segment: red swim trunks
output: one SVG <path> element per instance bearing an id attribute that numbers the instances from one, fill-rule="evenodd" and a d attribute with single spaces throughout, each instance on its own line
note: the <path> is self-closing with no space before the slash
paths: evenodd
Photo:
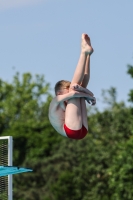
<path id="1" fill-rule="evenodd" d="M 86 135 L 88 131 L 84 126 L 83 124 L 82 127 L 80 130 L 73 130 L 69 129 L 64 123 L 64 129 L 66 133 L 66 134 L 69 138 L 76 139 L 83 139 Z"/>

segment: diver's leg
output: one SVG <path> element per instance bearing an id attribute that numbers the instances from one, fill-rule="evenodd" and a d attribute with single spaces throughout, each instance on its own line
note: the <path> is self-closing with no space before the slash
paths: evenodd
<path id="1" fill-rule="evenodd" d="M 87 111 L 84 109 L 86 108 L 85 101 L 83 98 L 75 98 L 68 100 L 66 109 L 65 114 L 65 123 L 67 127 L 73 130 L 78 130 L 82 128 L 82 124 L 83 125 L 87 128 Z M 80 57 L 74 74 L 73 78 L 71 82 L 71 85 L 75 84 L 73 83 L 82 84 L 82 83 L 83 80 L 86 66 L 87 63 L 86 62 L 87 55 L 91 55 L 92 51 L 93 53 L 93 49 L 91 46 L 90 39 L 87 34 L 82 34 L 81 51 Z M 72 90 L 71 86 L 70 85 L 70 90 Z M 84 104 L 83 102 L 84 100 Z M 83 108 L 83 112 L 82 110 Z M 87 72 L 87 69 L 86 70 Z"/>
<path id="2" fill-rule="evenodd" d="M 90 78 L 90 55 L 87 55 L 85 66 L 84 76 L 81 86 L 85 88 L 86 88 L 89 82 Z"/>
<path id="3" fill-rule="evenodd" d="M 86 105 L 85 100 L 84 98 L 80 98 L 81 111 L 82 121 L 82 125 L 84 125 L 84 126 L 88 131 L 88 126 L 87 113 Z"/>
<path id="4" fill-rule="evenodd" d="M 91 46 L 90 39 L 87 34 L 82 34 L 81 48 L 81 52 L 77 66 L 75 70 L 74 75 L 72 79 L 71 84 L 75 83 L 80 84 L 82 84 L 84 78 L 85 68 L 87 71 L 86 63 L 87 55 L 89 55 L 93 52 L 93 48 Z M 90 60 L 87 60 L 87 64 L 88 66 L 88 61 Z"/>
<path id="5" fill-rule="evenodd" d="M 80 98 L 73 98 L 69 100 L 68 100 L 65 113 L 65 125 L 69 128 L 73 130 L 78 130 L 82 128 L 82 116 L 81 105 Z"/>

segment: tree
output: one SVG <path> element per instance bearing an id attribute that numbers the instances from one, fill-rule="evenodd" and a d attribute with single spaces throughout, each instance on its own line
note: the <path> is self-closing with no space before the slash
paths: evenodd
<path id="1" fill-rule="evenodd" d="M 0 135 L 12 135 L 14 139 L 14 165 L 16 165 L 33 168 L 34 172 L 32 173 L 25 173 L 14 175 L 14 199 L 17 200 L 69 200 L 67 199 L 76 200 L 121 200 L 130 200 L 133 192 L 132 191 L 132 146 L 133 142 L 132 138 L 133 132 L 133 116 L 130 108 L 127 108 L 123 102 L 118 103 L 116 100 L 117 94 L 116 89 L 112 87 L 109 91 L 104 91 L 104 99 L 108 103 L 109 107 L 102 112 L 96 111 L 88 115 L 89 133 L 84 139 L 78 141 L 63 137 L 54 130 L 48 120 L 48 108 L 52 97 L 49 91 L 49 84 L 46 83 L 43 76 L 36 76 L 34 80 L 31 74 L 24 74 L 22 78 L 17 74 L 16 74 L 11 84 L 5 82 L 1 80 L 0 83 L 0 120 Z"/>
<path id="2" fill-rule="evenodd" d="M 55 134 L 53 129 L 50 124 L 48 118 L 48 106 L 51 99 L 51 95 L 49 93 L 49 84 L 45 82 L 44 77 L 37 75 L 34 80 L 30 73 L 23 74 L 22 79 L 17 72 L 13 79 L 13 83 L 10 84 L 0 80 L 0 135 L 12 135 L 14 139 L 14 165 L 28 167 L 33 168 L 36 172 L 38 163 L 47 156 L 51 154 L 51 146 L 55 147 L 57 145 L 58 139 Z M 25 182 L 19 179 L 19 175 L 14 175 L 14 199 L 21 199 L 21 193 L 25 193 L 22 198 L 26 199 L 27 194 L 34 183 L 28 178 L 36 175 L 25 174 L 27 175 L 22 175 L 22 177 L 26 177 Z M 27 186 L 29 183 L 29 189 Z M 36 182 L 39 186 L 40 184 Z M 18 189 L 20 185 L 20 190 Z"/>
<path id="3" fill-rule="evenodd" d="M 120 142 L 122 143 L 118 144 L 118 151 L 116 156 L 114 157 L 112 166 L 109 167 L 108 173 L 110 177 L 109 182 L 109 189 L 113 191 L 111 200 L 112 199 L 121 200 L 121 199 L 126 200 L 132 200 L 133 198 L 133 187 L 132 189 L 133 173 L 133 137 L 129 137 L 131 138 L 125 142 Z"/>
<path id="4" fill-rule="evenodd" d="M 129 65 L 128 64 L 128 69 L 127 73 L 130 74 L 130 75 L 133 79 L 133 66 Z M 133 103 L 133 89 L 131 89 L 129 95 L 129 101 Z"/>

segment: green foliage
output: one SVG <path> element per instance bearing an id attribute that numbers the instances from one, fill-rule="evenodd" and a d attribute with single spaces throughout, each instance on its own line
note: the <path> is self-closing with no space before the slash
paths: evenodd
<path id="1" fill-rule="evenodd" d="M 49 93 L 49 84 L 46 83 L 43 76 L 37 75 L 34 80 L 30 74 L 24 74 L 21 80 L 18 73 L 14 77 L 12 85 L 1 80 L 0 83 L 0 95 L 1 93 L 0 100 L 0 135 L 12 135 L 14 139 L 14 165 L 30 167 L 36 170 L 35 165 L 45 157 L 51 154 L 51 144 L 55 149 L 53 144 L 55 141 L 55 146 L 57 145 L 59 137 L 56 136 L 52 127 L 50 126 L 48 118 L 48 105 L 51 100 L 51 96 Z M 21 188 L 25 193 L 25 187 L 28 190 L 26 183 L 32 184 L 31 180 L 26 181 L 25 184 L 16 174 L 16 180 L 14 177 L 14 187 L 18 186 L 18 183 L 21 187 Z M 16 189 L 14 188 L 14 194 L 16 199 L 21 199 L 21 192 L 17 194 L 15 194 Z M 21 186 L 21 181 L 24 183 Z M 25 195 L 23 199 L 26 199 Z"/>
<path id="2" fill-rule="evenodd" d="M 102 95 L 104 99 L 104 103 L 106 103 L 112 107 L 116 102 L 117 94 L 116 88 L 112 87 L 108 90 L 102 90 Z"/>
<path id="3" fill-rule="evenodd" d="M 127 73 L 130 74 L 130 75 L 133 79 L 133 66 L 129 65 L 128 64 L 128 69 Z M 133 103 L 133 88 L 131 91 L 130 89 L 129 97 L 129 101 Z"/>
<path id="4" fill-rule="evenodd" d="M 132 184 L 131 184 L 133 180 L 133 135 L 132 137 L 124 143 L 125 142 L 121 142 L 118 146 L 118 152 L 116 156 L 115 156 L 113 160 L 113 164 L 111 166 L 108 171 L 108 173 L 110 177 L 109 185 L 110 189 L 114 191 L 114 192 L 112 195 L 112 199 L 120 200 L 123 199 L 132 200 L 133 198 L 133 191 Z"/>
<path id="5" fill-rule="evenodd" d="M 53 129 L 48 119 L 48 112 L 49 104 L 52 98 L 49 92 L 49 84 L 46 83 L 43 76 L 37 76 L 34 78 L 29 74 L 24 74 L 22 78 L 17 74 L 16 74 L 11 84 L 5 82 L 0 79 L 0 135 L 12 135 L 14 139 L 14 165 L 33 168 L 33 173 L 25 173 L 14 175 L 13 179 L 14 181 L 14 200 L 99 200 L 128 200 L 133 199 L 132 180 L 133 182 L 133 163 L 132 159 L 133 155 L 133 118 L 132 109 L 125 106 L 123 102 L 119 103 L 116 102 L 117 93 L 115 87 L 107 91 L 104 91 L 103 97 L 110 107 L 102 112 L 96 111 L 88 115 L 89 133 L 83 140 L 72 140 L 61 136 Z"/>

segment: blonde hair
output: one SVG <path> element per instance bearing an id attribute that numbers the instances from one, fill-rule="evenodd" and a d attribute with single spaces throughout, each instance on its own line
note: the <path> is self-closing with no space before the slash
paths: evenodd
<path id="1" fill-rule="evenodd" d="M 56 96 L 58 94 L 56 93 L 60 90 L 65 89 L 69 89 L 71 82 L 64 80 L 60 80 L 62 81 L 58 81 L 55 85 L 55 89 L 54 87 L 55 91 Z"/>

